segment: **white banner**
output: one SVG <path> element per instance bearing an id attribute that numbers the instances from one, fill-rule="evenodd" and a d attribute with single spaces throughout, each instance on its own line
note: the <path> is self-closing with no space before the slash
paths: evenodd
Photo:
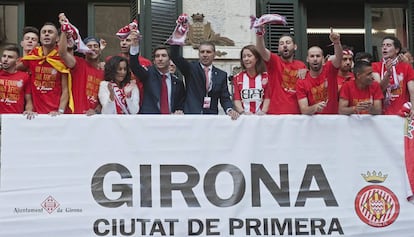
<path id="1" fill-rule="evenodd" d="M 106 116 L 102 115 L 89 117 L 78 115 L 52 117 L 44 115 L 28 121 L 22 115 L 2 115 L 2 128 L 0 196 L 0 236 L 60 237 L 123 236 L 355 236 L 387 236 L 410 237 L 414 234 L 414 206 L 407 201 L 408 184 L 404 161 L 404 122 L 402 118 L 391 116 L 244 116 L 233 122 L 228 116 Z"/>

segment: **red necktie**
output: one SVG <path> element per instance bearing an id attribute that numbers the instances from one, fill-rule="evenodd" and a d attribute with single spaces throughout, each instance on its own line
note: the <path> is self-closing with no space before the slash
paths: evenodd
<path id="1" fill-rule="evenodd" d="M 164 74 L 163 73 L 161 80 L 161 85 L 160 102 L 160 113 L 163 114 L 169 114 L 169 110 L 168 95 L 167 83 L 166 82 L 167 76 Z"/>

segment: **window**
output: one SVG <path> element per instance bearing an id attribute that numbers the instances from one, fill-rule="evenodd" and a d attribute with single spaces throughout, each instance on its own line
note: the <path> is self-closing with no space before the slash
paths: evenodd
<path id="1" fill-rule="evenodd" d="M 378 60 L 381 58 L 382 38 L 389 35 L 397 37 L 401 42 L 403 47 L 407 47 L 408 43 L 406 16 L 406 9 L 394 7 L 396 8 L 386 7 L 388 8 L 371 8 L 372 34 L 372 49 L 374 60 Z"/>
<path id="2" fill-rule="evenodd" d="M 96 37 L 103 39 L 107 42 L 107 47 L 102 52 L 102 56 L 104 60 L 108 56 L 114 55 L 118 55 L 120 52 L 120 44 L 119 40 L 115 35 L 121 27 L 126 25 L 131 22 L 130 11 L 130 7 L 128 3 L 124 4 L 120 3 L 115 4 L 117 5 L 97 5 L 99 4 L 93 6 L 93 16 L 94 21 L 93 23 L 94 27 L 93 32 Z"/>
<path id="3" fill-rule="evenodd" d="M 16 5 L 1 5 L 0 3 L 0 45 L 1 53 L 3 48 L 3 47 L 8 44 L 17 44 L 18 42 L 18 34 L 19 36 L 18 27 L 18 6 Z"/>
<path id="4" fill-rule="evenodd" d="M 364 15 L 364 2 L 354 2 L 350 3 L 345 1 L 339 1 L 334 4 L 328 4 L 322 1 L 316 2 L 307 2 L 306 8 L 308 25 L 307 28 L 308 46 L 317 46 L 321 47 L 325 54 L 329 54 L 332 55 L 334 50 L 329 39 L 330 27 L 333 27 L 333 31 L 340 33 L 341 37 L 341 43 L 350 47 L 353 48 L 354 53 L 362 51 L 365 51 L 365 38 Z"/>

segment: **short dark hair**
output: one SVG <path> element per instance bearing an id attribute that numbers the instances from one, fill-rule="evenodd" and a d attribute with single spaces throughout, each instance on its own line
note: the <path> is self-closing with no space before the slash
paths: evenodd
<path id="1" fill-rule="evenodd" d="M 295 38 L 292 34 L 288 33 L 284 33 L 279 37 L 279 41 L 282 37 L 287 37 L 291 38 L 291 39 L 294 45 L 295 43 L 296 45 L 296 41 Z"/>
<path id="2" fill-rule="evenodd" d="M 404 54 L 407 53 L 411 53 L 409 49 L 407 48 L 402 48 L 400 51 L 400 53 Z"/>
<path id="3" fill-rule="evenodd" d="M 158 45 L 153 49 L 152 54 L 152 59 L 155 59 L 155 55 L 156 51 L 161 50 L 166 50 L 169 58 L 171 58 L 170 51 L 169 47 L 165 45 Z"/>
<path id="4" fill-rule="evenodd" d="M 203 45 L 211 46 L 212 47 L 214 52 L 216 51 L 215 44 L 213 42 L 209 41 L 203 41 L 200 43 L 200 47 Z"/>
<path id="5" fill-rule="evenodd" d="M 383 41 L 387 39 L 393 40 L 393 43 L 394 47 L 399 49 L 397 53 L 397 54 L 400 53 L 401 49 L 402 49 L 402 45 L 400 40 L 397 37 L 393 36 L 385 36 L 382 41 Z"/>
<path id="6" fill-rule="evenodd" d="M 27 27 L 24 27 L 22 32 L 23 34 L 23 36 L 28 33 L 33 33 L 37 35 L 39 38 L 39 29 L 35 28 L 37 27 L 29 26 L 25 26 Z"/>
<path id="7" fill-rule="evenodd" d="M 96 43 L 100 46 L 98 47 L 102 46 L 100 44 L 100 40 L 98 38 L 91 36 L 89 36 L 85 38 L 84 39 L 83 41 L 85 45 L 92 41 L 98 42 Z"/>
<path id="8" fill-rule="evenodd" d="M 353 68 L 353 72 L 356 79 L 358 73 L 360 73 L 367 67 L 371 67 L 371 62 L 370 62 L 363 60 L 358 60 L 360 61 L 356 61 Z"/>
<path id="9" fill-rule="evenodd" d="M 128 59 L 124 57 L 116 55 L 117 56 L 113 56 L 105 63 L 104 72 L 104 80 L 107 81 L 113 81 L 115 78 L 117 73 L 118 67 L 119 66 L 121 62 L 126 62 L 126 67 L 127 71 L 124 80 L 120 83 L 120 87 L 122 88 L 131 81 L 131 73 L 129 67 Z"/>
<path id="10" fill-rule="evenodd" d="M 41 28 L 45 27 L 43 26 L 49 26 L 47 25 L 53 26 L 57 31 L 59 35 L 60 33 L 60 28 L 57 27 L 56 24 L 55 24 L 51 22 L 45 22 Z"/>
<path id="11" fill-rule="evenodd" d="M 373 57 L 371 53 L 367 52 L 358 52 L 355 54 L 354 61 L 355 62 L 363 60 L 366 61 L 371 62 L 373 61 Z"/>
<path id="12" fill-rule="evenodd" d="M 16 52 L 17 56 L 20 57 L 20 51 L 18 46 L 14 44 L 9 44 L 11 45 L 6 45 L 3 49 L 3 51 L 11 51 Z"/>
<path id="13" fill-rule="evenodd" d="M 351 46 L 347 45 L 342 45 L 342 49 L 345 50 L 353 51 L 355 49 Z"/>

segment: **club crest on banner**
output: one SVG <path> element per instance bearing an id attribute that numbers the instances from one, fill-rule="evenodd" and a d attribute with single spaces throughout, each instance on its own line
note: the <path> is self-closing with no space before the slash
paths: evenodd
<path id="1" fill-rule="evenodd" d="M 405 136 L 410 139 L 413 139 L 414 137 L 414 120 L 406 119 L 405 125 L 405 129 L 404 129 L 406 132 Z"/>
<path id="2" fill-rule="evenodd" d="M 389 189 L 383 186 L 377 184 L 382 183 L 386 180 L 387 176 L 388 175 L 384 175 L 380 172 L 373 171 L 362 175 L 365 181 L 371 183 L 376 184 L 366 186 L 359 191 L 355 199 L 355 210 L 358 216 L 362 221 L 370 226 L 379 228 L 388 226 L 392 224 L 396 220 L 398 216 L 400 211 L 400 207 L 399 202 L 395 194 Z"/>

